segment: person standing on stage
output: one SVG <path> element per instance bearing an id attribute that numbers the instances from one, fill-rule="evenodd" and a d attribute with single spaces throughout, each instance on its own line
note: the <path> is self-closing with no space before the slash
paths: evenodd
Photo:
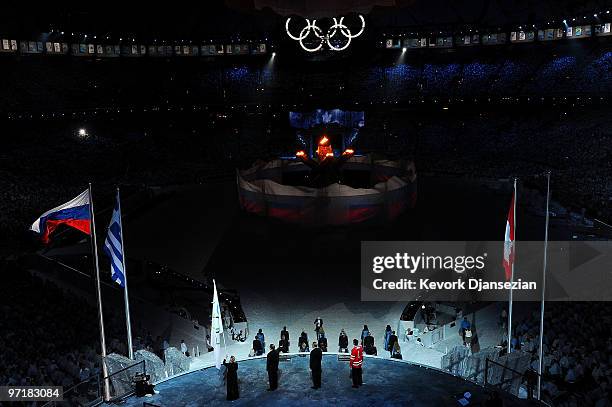
<path id="1" fill-rule="evenodd" d="M 285 340 L 290 341 L 290 338 L 289 333 L 286 327 L 285 325 L 280 333 L 280 337 L 285 337 Z"/>
<path id="2" fill-rule="evenodd" d="M 391 357 L 397 359 L 402 359 L 401 349 L 398 341 L 396 341 L 393 346 Z"/>
<path id="3" fill-rule="evenodd" d="M 348 353 L 348 345 L 349 341 L 344 329 L 342 329 L 339 336 L 338 345 L 338 352 L 341 352 Z"/>
<path id="4" fill-rule="evenodd" d="M 363 346 L 365 346 L 364 342 L 364 338 L 370 335 L 369 329 L 367 325 L 364 325 L 364 327 L 361 334 L 361 342 Z"/>
<path id="5" fill-rule="evenodd" d="M 280 352 L 287 353 L 289 352 L 289 343 L 286 339 L 285 336 L 281 336 L 281 338 L 279 341 L 279 345 L 278 347 Z"/>
<path id="6" fill-rule="evenodd" d="M 384 339 L 384 347 L 386 351 L 390 351 L 391 350 L 389 347 L 389 339 L 391 335 L 391 326 L 389 325 L 387 325 L 385 330 Z"/>
<path id="7" fill-rule="evenodd" d="M 258 332 L 255 337 L 255 338 L 261 342 L 262 348 L 263 349 L 265 350 L 265 337 L 263 333 L 261 327 L 258 331 Z"/>
<path id="8" fill-rule="evenodd" d="M 309 351 L 308 341 L 308 337 L 306 332 L 303 330 L 298 340 L 298 346 L 300 350 L 300 352 L 305 351 Z"/>
<path id="9" fill-rule="evenodd" d="M 252 348 L 254 351 L 256 356 L 260 356 L 264 354 L 265 351 L 260 340 L 256 339 L 254 339 L 252 343 Z"/>
<path id="10" fill-rule="evenodd" d="M 280 349 L 276 350 L 274 344 L 270 344 L 270 351 L 267 355 L 267 369 L 269 380 L 269 386 L 268 391 L 275 391 L 278 387 L 278 375 L 279 357 Z"/>
<path id="11" fill-rule="evenodd" d="M 318 341 L 318 345 L 322 352 L 327 352 L 327 348 L 328 344 L 327 339 L 323 331 L 323 328 L 321 328 L 320 333 L 319 331 L 320 337 Z"/>
<path id="12" fill-rule="evenodd" d="M 323 325 L 323 321 L 321 317 L 318 317 L 314 322 L 316 335 L 318 341 L 320 338 L 320 329 L 321 329 Z"/>
<path id="13" fill-rule="evenodd" d="M 363 354 L 363 350 L 362 346 L 359 346 L 359 342 L 356 338 L 352 341 L 354 346 L 351 352 L 349 364 L 351 369 L 351 375 L 353 384 L 352 387 L 357 388 L 363 384 L 362 379 Z"/>
<path id="14" fill-rule="evenodd" d="M 313 348 L 310 354 L 310 366 L 313 384 L 312 389 L 318 389 L 321 387 L 322 363 L 322 351 L 320 347 L 317 347 L 317 341 L 312 343 Z"/>
<path id="15" fill-rule="evenodd" d="M 463 345 L 466 346 L 465 334 L 465 330 L 467 329 L 471 329 L 471 325 L 467 317 L 464 317 L 460 325 L 460 337 L 461 335 L 463 341 Z"/>
<path id="16" fill-rule="evenodd" d="M 186 356 L 189 356 L 188 348 L 186 344 L 182 338 L 181 341 L 180 345 L 181 351 L 181 353 Z"/>
<path id="17" fill-rule="evenodd" d="M 239 391 L 237 375 L 238 365 L 236 361 L 234 356 L 231 356 L 229 363 L 224 358 L 223 364 L 226 368 L 226 377 L 227 391 L 227 395 L 226 399 L 230 401 L 235 400 L 239 398 Z"/>
<path id="18" fill-rule="evenodd" d="M 398 343 L 398 338 L 395 332 L 396 331 L 391 331 L 391 335 L 389 337 L 388 344 L 390 355 L 391 356 L 393 356 L 393 351 L 394 345 L 397 341 Z"/>

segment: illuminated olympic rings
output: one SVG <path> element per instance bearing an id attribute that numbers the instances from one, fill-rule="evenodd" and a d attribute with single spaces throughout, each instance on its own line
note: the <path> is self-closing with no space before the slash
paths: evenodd
<path id="1" fill-rule="evenodd" d="M 358 33 L 353 35 L 350 29 L 344 22 L 344 17 L 332 17 L 333 23 L 324 36 L 322 28 L 318 27 L 316 19 L 311 20 L 306 18 L 306 25 L 297 36 L 293 35 L 290 31 L 289 26 L 292 17 L 287 18 L 285 25 L 287 35 L 292 39 L 299 42 L 302 49 L 308 52 L 316 52 L 321 50 L 325 44 L 330 50 L 337 51 L 342 51 L 346 49 L 350 46 L 352 39 L 359 37 L 365 31 L 365 20 L 363 16 L 359 15 L 361 22 L 361 27 Z M 337 46 L 332 43 L 334 38 L 339 38 L 344 41 L 343 45 Z M 316 41 L 309 41 L 311 47 L 303 42 L 311 35 L 315 35 Z"/>

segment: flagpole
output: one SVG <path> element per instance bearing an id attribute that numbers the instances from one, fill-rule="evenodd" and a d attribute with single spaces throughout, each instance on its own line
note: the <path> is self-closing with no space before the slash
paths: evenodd
<path id="1" fill-rule="evenodd" d="M 539 343 L 539 354 L 537 392 L 537 399 L 541 400 L 541 382 L 543 363 L 543 345 L 544 323 L 545 299 L 546 278 L 547 262 L 548 237 L 549 219 L 550 184 L 550 178 L 551 172 L 547 171 L 547 194 L 546 199 L 545 232 L 544 248 L 543 271 L 542 283 L 541 298 L 540 334 Z"/>
<path id="2" fill-rule="evenodd" d="M 508 324 L 508 326 L 507 352 L 511 354 L 512 324 L 512 319 L 513 297 L 512 285 L 514 276 L 514 259 L 511 258 L 511 286 L 509 296 Z M 513 224 L 514 238 L 511 243 L 512 247 L 510 252 L 513 253 L 515 248 L 516 234 L 516 219 L 517 185 L 517 179 L 515 176 L 514 181 L 513 204 Z"/>
<path id="3" fill-rule="evenodd" d="M 224 336 L 223 329 L 223 324 L 221 319 L 219 301 L 218 297 L 218 293 L 215 280 L 213 278 L 213 285 L 214 289 L 213 296 L 213 300 L 211 318 L 211 345 L 214 337 L 214 350 L 215 364 L 218 370 L 220 367 L 220 356 L 221 336 L 223 336 L 224 345 L 225 351 L 226 349 Z"/>
<path id="4" fill-rule="evenodd" d="M 224 346 L 224 352 L 226 356 L 227 354 L 227 350 L 225 338 L 225 333 L 224 331 L 222 335 Z"/>
<path id="5" fill-rule="evenodd" d="M 119 217 L 121 241 L 121 251 L 123 261 L 124 287 L 124 297 L 125 311 L 127 334 L 128 353 L 128 357 L 133 360 L 134 359 L 132 341 L 131 323 L 130 318 L 129 298 L 128 294 L 127 271 L 127 258 L 125 257 L 124 244 L 124 230 L 122 224 L 122 217 L 119 186 L 117 188 L 117 204 L 119 213 Z"/>
<path id="6" fill-rule="evenodd" d="M 92 184 L 89 183 L 88 191 L 89 195 L 89 204 L 91 223 L 91 229 L 92 237 L 91 242 L 94 259 L 94 268 L 98 309 L 101 352 L 101 362 L 103 378 L 104 393 L 103 395 L 104 401 L 108 401 L 110 398 L 110 392 L 107 366 L 106 365 L 106 353 L 105 334 L 103 318 L 103 313 L 101 289 L 99 267 L 97 242 L 95 222 L 94 208 L 92 192 Z"/>

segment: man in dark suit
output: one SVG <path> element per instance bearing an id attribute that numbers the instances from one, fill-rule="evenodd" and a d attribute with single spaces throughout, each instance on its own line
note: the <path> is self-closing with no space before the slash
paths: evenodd
<path id="1" fill-rule="evenodd" d="M 261 343 L 258 339 L 254 339 L 252 343 L 252 346 L 256 356 L 259 356 L 263 354 L 265 352 Z"/>
<path id="2" fill-rule="evenodd" d="M 368 332 L 367 337 L 366 335 L 363 339 L 363 343 L 364 351 L 367 355 L 376 355 L 377 351 L 376 352 L 376 348 L 374 345 L 374 337 Z"/>
<path id="3" fill-rule="evenodd" d="M 279 341 L 279 347 L 278 347 L 280 352 L 287 353 L 289 352 L 289 343 L 285 338 L 284 336 L 281 336 L 281 338 Z"/>
<path id="4" fill-rule="evenodd" d="M 284 335 L 285 340 L 290 341 L 290 338 L 289 333 L 286 327 L 287 326 L 284 326 L 282 332 L 281 330 L 280 335 L 281 339 Z"/>
<path id="5" fill-rule="evenodd" d="M 274 344 L 270 344 L 270 351 L 267 355 L 267 370 L 269 378 L 269 386 L 268 391 L 275 391 L 278 387 L 278 377 L 279 355 L 279 350 L 276 350 Z"/>
<path id="6" fill-rule="evenodd" d="M 392 333 L 389 338 L 388 344 L 391 357 L 393 354 L 393 347 L 396 341 L 397 343 L 398 339 L 398 338 L 394 331 L 392 331 Z"/>
<path id="7" fill-rule="evenodd" d="M 327 338 L 323 335 L 319 338 L 318 345 L 322 352 L 327 352 Z"/>
<path id="8" fill-rule="evenodd" d="M 348 351 L 348 337 L 345 332 L 343 328 L 339 336 L 338 346 L 339 348 L 338 352 L 342 352 L 347 353 Z"/>
<path id="9" fill-rule="evenodd" d="M 313 384 L 312 389 L 319 389 L 321 386 L 321 379 L 322 369 L 321 365 L 322 361 L 322 351 L 320 347 L 317 347 L 317 342 L 312 343 L 313 348 L 310 354 L 310 366 L 312 377 Z"/>

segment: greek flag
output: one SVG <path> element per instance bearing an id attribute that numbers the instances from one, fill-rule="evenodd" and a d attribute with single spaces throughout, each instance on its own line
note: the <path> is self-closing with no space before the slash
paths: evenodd
<path id="1" fill-rule="evenodd" d="M 122 287 L 125 287 L 125 278 L 124 267 L 123 250 L 122 227 L 119 190 L 117 190 L 116 200 L 110 224 L 108 228 L 108 233 L 105 241 L 104 250 L 110 261 L 111 265 L 111 278 Z"/>

